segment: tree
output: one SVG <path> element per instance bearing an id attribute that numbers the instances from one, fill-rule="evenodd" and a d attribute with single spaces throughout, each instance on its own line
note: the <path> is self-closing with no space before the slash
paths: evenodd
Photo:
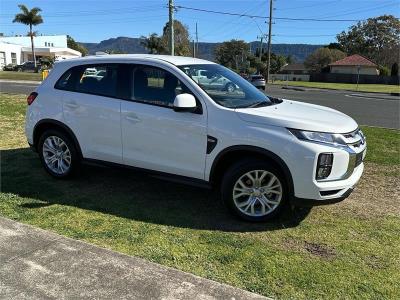
<path id="1" fill-rule="evenodd" d="M 337 43 L 331 43 L 324 47 L 325 48 L 332 49 L 336 49 L 342 51 L 344 51 L 344 49 L 341 44 Z"/>
<path id="2" fill-rule="evenodd" d="M 316 50 L 306 58 L 304 64 L 306 68 L 313 72 L 319 73 L 326 67 L 331 63 L 344 58 L 347 55 L 342 51 L 335 49 L 323 48 L 319 48 Z"/>
<path id="3" fill-rule="evenodd" d="M 32 57 L 33 57 L 35 68 L 37 67 L 36 57 L 35 53 L 34 44 L 34 34 L 32 30 L 33 26 L 39 25 L 39 24 L 43 23 L 43 21 L 42 16 L 38 13 L 40 13 L 41 9 L 37 7 L 35 7 L 30 10 L 24 5 L 20 4 L 22 5 L 18 5 L 21 11 L 21 13 L 16 14 L 13 23 L 17 22 L 18 23 L 24 24 L 29 26 L 29 31 L 28 35 L 30 36 L 31 40 Z"/>
<path id="4" fill-rule="evenodd" d="M 71 36 L 67 35 L 67 47 L 74 50 L 78 51 L 83 55 L 81 56 L 85 56 L 89 53 L 88 52 L 87 48 L 83 46 L 83 45 L 76 42 Z"/>
<path id="5" fill-rule="evenodd" d="M 369 58 L 378 64 L 389 67 L 395 62 L 399 62 L 400 40 L 400 20 L 392 15 L 385 15 L 374 18 L 370 18 L 365 21 L 361 21 L 349 28 L 347 32 L 343 31 L 337 35 L 338 42 L 349 55 L 354 54 L 359 54 Z"/>
<path id="6" fill-rule="evenodd" d="M 384 66 L 379 66 L 379 75 L 384 76 L 388 76 L 390 75 L 390 71 L 391 71 L 388 67 Z"/>
<path id="7" fill-rule="evenodd" d="M 150 54 L 162 54 L 166 53 L 166 50 L 162 42 L 161 37 L 160 37 L 155 33 L 153 33 L 148 36 L 149 37 L 142 36 L 141 39 L 142 39 L 141 44 L 142 45 L 148 50 Z"/>
<path id="8" fill-rule="evenodd" d="M 110 54 L 127 54 L 127 52 L 121 50 L 109 49 L 105 51 L 105 53 Z"/>
<path id="9" fill-rule="evenodd" d="M 271 53 L 270 68 L 270 73 L 274 74 L 281 70 L 281 68 L 285 66 L 288 62 L 287 61 L 287 57 L 285 57 L 285 56 L 273 53 Z M 268 58 L 268 54 L 266 52 L 264 55 L 263 53 L 262 60 L 264 62 L 266 62 Z"/>
<path id="10" fill-rule="evenodd" d="M 286 58 L 286 63 L 289 64 L 295 63 L 295 58 L 291 55 L 289 54 Z"/>
<path id="11" fill-rule="evenodd" d="M 396 62 L 392 64 L 391 69 L 391 76 L 399 76 L 399 64 Z"/>
<path id="12" fill-rule="evenodd" d="M 227 41 L 220 44 L 215 48 L 215 58 L 217 62 L 229 68 L 233 69 L 237 71 L 246 67 L 247 63 L 247 58 L 249 54 L 249 45 L 242 40 L 230 40 L 232 41 Z"/>
<path id="13" fill-rule="evenodd" d="M 191 52 L 189 37 L 188 28 L 179 21 L 178 20 L 174 20 L 174 35 L 175 51 L 175 55 L 182 56 L 188 56 L 192 53 Z M 163 34 L 161 39 L 163 48 L 166 50 L 169 49 L 169 23 L 167 22 L 164 27 L 163 30 Z"/>

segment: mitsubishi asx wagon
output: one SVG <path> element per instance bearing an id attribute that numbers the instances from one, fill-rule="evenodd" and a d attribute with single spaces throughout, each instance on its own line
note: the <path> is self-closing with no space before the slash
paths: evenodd
<path id="1" fill-rule="evenodd" d="M 26 134 L 29 144 L 38 154 L 45 170 L 55 178 L 66 178 L 74 174 L 82 162 L 87 162 L 129 167 L 167 177 L 166 178 L 208 187 L 215 187 L 230 210 L 242 218 L 251 221 L 264 221 L 276 216 L 287 203 L 298 206 L 334 203 L 345 199 L 351 192 L 363 173 L 363 161 L 366 151 L 365 137 L 354 120 L 341 112 L 321 106 L 270 97 L 231 70 L 210 61 L 185 57 L 154 55 L 101 55 L 57 62 L 47 78 L 29 95 L 26 117 Z M 212 85 L 213 81 L 225 84 Z"/>

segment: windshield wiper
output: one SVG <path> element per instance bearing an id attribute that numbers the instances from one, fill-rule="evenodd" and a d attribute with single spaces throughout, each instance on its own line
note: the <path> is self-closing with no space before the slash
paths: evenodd
<path id="1" fill-rule="evenodd" d="M 253 108 L 267 106 L 272 105 L 269 102 L 265 101 L 259 101 L 261 102 L 257 102 L 251 105 L 246 107 L 247 108 Z"/>

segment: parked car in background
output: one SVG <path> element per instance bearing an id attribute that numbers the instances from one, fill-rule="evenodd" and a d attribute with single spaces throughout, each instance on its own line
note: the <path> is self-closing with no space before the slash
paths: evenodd
<path id="1" fill-rule="evenodd" d="M 288 202 L 295 206 L 333 203 L 346 199 L 363 174 L 366 146 L 365 137 L 354 120 L 346 115 L 330 108 L 299 102 L 268 97 L 239 75 L 220 65 L 204 60 L 179 56 L 143 55 L 113 55 L 66 60 L 55 64 L 47 79 L 29 95 L 25 129 L 28 142 L 33 150 L 37 151 L 44 169 L 54 178 L 66 178 L 77 171 L 81 162 L 115 165 L 144 170 L 171 180 L 192 183 L 198 186 L 216 187 L 229 209 L 242 218 L 251 221 L 263 221 L 278 215 Z M 224 89 L 216 89 L 210 84 L 202 84 L 199 75 L 208 79 L 225 79 L 236 86 L 234 93 Z M 97 69 L 96 75 L 86 75 L 88 69 Z"/>
<path id="2" fill-rule="evenodd" d="M 99 71 L 95 68 L 87 68 L 84 73 L 86 75 L 93 75 L 95 76 L 98 72 Z"/>
<path id="3" fill-rule="evenodd" d="M 194 75 L 193 73 L 192 78 L 192 79 L 196 81 L 200 86 L 204 86 L 205 88 L 217 90 L 222 90 L 230 92 L 234 92 L 236 89 L 236 85 L 233 83 L 227 78 L 226 78 L 220 74 L 215 74 L 208 70 L 196 70 Z"/>
<path id="4" fill-rule="evenodd" d="M 260 88 L 265 88 L 266 83 L 264 77 L 261 75 L 249 75 L 248 79 L 255 87 Z"/>
<path id="5" fill-rule="evenodd" d="M 35 65 L 33 61 L 27 61 L 21 64 L 16 66 L 16 71 L 21 72 L 34 72 L 38 70 L 40 70 L 41 66 L 38 62 L 36 67 L 35 69 Z"/>
<path id="6" fill-rule="evenodd" d="M 17 65 L 15 64 L 9 64 L 3 67 L 3 71 L 16 71 L 17 67 Z"/>

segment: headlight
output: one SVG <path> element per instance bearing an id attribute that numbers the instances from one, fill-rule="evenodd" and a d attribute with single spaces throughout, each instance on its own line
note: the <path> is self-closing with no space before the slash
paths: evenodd
<path id="1" fill-rule="evenodd" d="M 296 129 L 288 129 L 291 133 L 299 139 L 302 140 L 313 142 L 329 144 L 334 145 L 346 145 L 346 143 L 338 136 L 334 134 L 330 133 L 317 132 L 300 130 Z"/>

